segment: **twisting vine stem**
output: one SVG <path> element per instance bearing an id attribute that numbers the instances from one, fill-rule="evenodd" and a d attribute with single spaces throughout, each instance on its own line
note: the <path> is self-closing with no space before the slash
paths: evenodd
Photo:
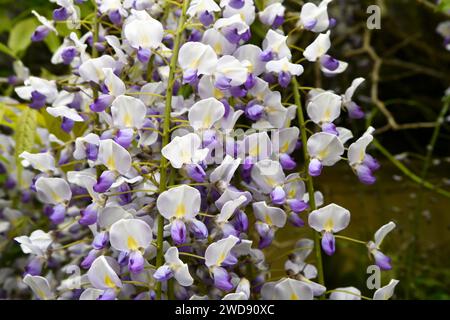
<path id="1" fill-rule="evenodd" d="M 165 147 L 169 143 L 170 133 L 170 125 L 171 121 L 170 116 L 172 103 L 173 89 L 175 78 L 175 73 L 177 66 L 178 55 L 181 43 L 181 40 L 186 20 L 186 14 L 190 1 L 187 0 L 183 2 L 182 11 L 178 20 L 178 24 L 175 36 L 174 45 L 170 62 L 169 71 L 168 82 L 166 94 L 166 100 L 164 112 L 162 143 L 161 148 Z M 156 268 L 159 268 L 163 263 L 163 241 L 164 219 L 160 214 L 158 217 L 157 245 Z M 159 194 L 165 191 L 167 187 L 168 168 L 169 164 L 165 157 L 161 156 L 160 165 L 160 171 Z M 156 298 L 160 300 L 162 291 L 161 286 L 161 282 L 156 283 Z"/>
<path id="2" fill-rule="evenodd" d="M 299 127 L 301 134 L 302 147 L 304 156 L 304 170 L 306 177 L 306 184 L 309 196 L 309 203 L 311 211 L 316 209 L 314 193 L 314 188 L 313 181 L 312 177 L 308 174 L 308 168 L 310 159 L 306 148 L 307 144 L 307 133 L 300 94 L 299 90 L 300 90 L 298 82 L 295 76 L 292 80 L 293 86 L 294 100 L 297 107 L 297 112 Z M 314 244 L 317 268 L 318 270 L 318 280 L 321 285 L 325 285 L 323 268 L 322 263 L 322 259 L 320 239 L 320 234 L 316 232 L 314 234 Z"/>

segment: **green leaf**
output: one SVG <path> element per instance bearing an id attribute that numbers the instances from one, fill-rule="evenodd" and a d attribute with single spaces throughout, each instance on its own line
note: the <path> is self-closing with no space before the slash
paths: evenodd
<path id="1" fill-rule="evenodd" d="M 12 50 L 2 43 L 0 43 L 0 52 L 2 52 L 10 56 L 15 59 L 17 59 L 17 57 Z"/>
<path id="2" fill-rule="evenodd" d="M 57 35 L 53 32 L 51 32 L 45 39 L 44 41 L 47 46 L 52 53 L 55 53 L 56 51 L 60 46 L 60 41 Z"/>
<path id="3" fill-rule="evenodd" d="M 438 10 L 440 10 L 442 12 L 448 12 L 446 11 L 450 10 L 450 0 L 441 0 L 441 1 L 438 6 Z"/>
<path id="4" fill-rule="evenodd" d="M 23 20 L 16 24 L 11 31 L 8 41 L 8 47 L 16 54 L 22 51 L 26 50 L 31 43 L 31 36 L 38 25 L 38 23 L 35 18 L 30 18 Z"/>
<path id="5" fill-rule="evenodd" d="M 20 186 L 21 185 L 22 177 L 22 170 L 21 161 L 19 155 L 24 151 L 31 151 L 34 144 L 36 132 L 37 124 L 37 111 L 30 108 L 26 108 L 22 113 L 18 121 L 15 134 L 15 141 L 16 145 L 15 152 L 15 160 L 17 168 L 17 180 Z"/>

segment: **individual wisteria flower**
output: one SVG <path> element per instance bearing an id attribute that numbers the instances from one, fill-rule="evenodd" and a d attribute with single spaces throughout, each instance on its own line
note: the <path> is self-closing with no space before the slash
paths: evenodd
<path id="1" fill-rule="evenodd" d="M 36 29 L 33 33 L 31 37 L 31 40 L 35 42 L 43 41 L 50 33 L 50 32 L 54 32 L 55 34 L 59 34 L 58 33 L 54 25 L 54 22 L 48 20 L 44 17 L 40 15 L 34 10 L 32 10 L 33 15 L 35 15 L 38 20 L 41 24 Z"/>
<path id="2" fill-rule="evenodd" d="M 141 250 L 145 251 L 150 246 L 152 239 L 152 231 L 149 225 L 144 221 L 137 219 L 121 219 L 113 224 L 110 229 L 109 235 L 111 246 L 115 249 L 127 254 L 128 258 L 128 267 L 131 272 L 138 273 L 144 269 L 144 259 Z"/>
<path id="3" fill-rule="evenodd" d="M 356 90 L 365 80 L 364 78 L 358 78 L 354 79 L 351 85 L 346 91 L 344 95 L 342 97 L 342 102 L 343 106 L 347 111 L 349 115 L 350 118 L 357 119 L 364 117 L 364 113 L 360 106 L 355 103 L 352 99 Z"/>
<path id="4" fill-rule="evenodd" d="M 266 65 L 266 69 L 268 72 L 272 72 L 278 75 L 278 80 L 281 87 L 286 88 L 289 84 L 291 80 L 292 75 L 298 76 L 302 74 L 304 70 L 302 66 L 298 64 L 294 64 L 290 62 L 286 57 L 282 58 L 283 59 L 269 61 Z"/>
<path id="5" fill-rule="evenodd" d="M 323 166 L 332 166 L 341 159 L 341 156 L 344 152 L 344 147 L 342 143 L 336 135 L 325 132 L 320 132 L 313 135 L 308 139 L 307 146 L 308 152 L 311 157 L 308 170 L 311 176 L 318 176 L 321 174 Z"/>
<path id="6" fill-rule="evenodd" d="M 233 265 L 237 263 L 237 259 L 231 252 L 232 248 L 238 243 L 239 239 L 232 235 L 231 235 L 226 238 L 220 240 L 209 245 L 205 252 L 205 264 L 209 269 L 209 271 L 214 280 L 214 285 L 219 289 L 226 291 L 230 291 L 234 286 L 231 281 L 231 277 L 225 268 L 225 267 Z"/>
<path id="7" fill-rule="evenodd" d="M 355 142 L 350 145 L 348 151 L 348 161 L 350 165 L 358 177 L 361 182 L 365 184 L 373 184 L 376 180 L 373 174 L 374 171 L 378 170 L 380 166 L 377 160 L 370 155 L 366 153 L 366 149 L 373 140 L 373 133 L 375 129 L 373 127 L 369 127 L 365 133 Z"/>
<path id="8" fill-rule="evenodd" d="M 182 261 L 179 257 L 179 253 L 177 247 L 171 247 L 166 250 L 164 257 L 165 259 L 165 264 L 158 269 L 152 276 L 159 281 L 165 281 L 173 277 L 174 277 L 181 286 L 189 286 L 193 284 L 193 279 L 189 272 L 188 265 Z"/>
<path id="9" fill-rule="evenodd" d="M 395 222 L 390 222 L 384 225 L 377 230 L 374 236 L 374 241 L 369 241 L 367 245 L 370 253 L 374 257 L 376 265 L 380 267 L 383 270 L 389 270 L 392 268 L 391 263 L 391 259 L 387 256 L 382 253 L 380 247 L 386 235 L 390 233 L 396 226 Z"/>
<path id="10" fill-rule="evenodd" d="M 261 249 L 270 245 L 271 244 L 277 229 L 284 227 L 287 219 L 286 213 L 282 209 L 275 207 L 271 207 L 267 205 L 264 201 L 253 203 L 253 211 L 257 221 L 255 225 L 255 228 L 258 233 L 260 237 L 259 248 Z"/>
<path id="11" fill-rule="evenodd" d="M 204 44 L 200 42 L 186 42 L 180 49 L 178 57 L 178 62 L 180 66 L 183 70 L 183 80 L 188 83 L 193 83 L 197 80 L 199 75 L 212 75 L 217 65 L 218 60 L 217 55 L 211 46 Z"/>
<path id="12" fill-rule="evenodd" d="M 29 237 L 25 236 L 16 237 L 13 239 L 19 243 L 22 250 L 25 254 L 31 254 L 39 256 L 44 257 L 52 242 L 53 241 L 51 235 L 41 230 L 34 230 Z"/>
<path id="13" fill-rule="evenodd" d="M 393 280 L 390 280 L 389 284 L 379 289 L 378 288 L 374 294 L 373 299 L 374 300 L 388 300 L 394 295 L 394 291 L 396 286 L 399 282 L 399 281 L 395 279 L 391 279 Z"/>
<path id="14" fill-rule="evenodd" d="M 187 14 L 191 17 L 197 17 L 203 25 L 208 26 L 212 24 L 215 20 L 214 14 L 221 10 L 215 1 L 211 0 L 194 0 L 191 1 L 187 10 Z"/>
<path id="15" fill-rule="evenodd" d="M 341 97 L 331 92 L 325 91 L 327 92 L 319 93 L 312 97 L 307 106 L 307 113 L 311 120 L 321 127 L 323 132 L 339 135 L 336 126 L 332 123 L 340 116 L 341 106 L 342 102 Z"/>
<path id="16" fill-rule="evenodd" d="M 322 208 L 315 210 L 309 214 L 308 219 L 308 224 L 315 230 L 322 233 L 322 248 L 327 255 L 332 255 L 335 251 L 335 240 L 334 233 L 341 231 L 347 227 L 350 221 L 350 212 L 346 209 L 340 206 L 333 203 L 326 206 Z"/>
<path id="17" fill-rule="evenodd" d="M 178 169 L 185 165 L 195 165 L 204 160 L 208 153 L 208 149 L 201 148 L 201 138 L 197 134 L 189 133 L 183 136 L 177 136 L 168 144 L 161 150 L 162 155 L 170 161 L 172 166 Z"/>
<path id="18" fill-rule="evenodd" d="M 282 25 L 284 21 L 285 7 L 281 4 L 283 3 L 276 2 L 267 6 L 263 11 L 259 12 L 259 18 L 261 22 L 275 29 Z"/>
<path id="19" fill-rule="evenodd" d="M 38 199 L 42 202 L 47 204 L 52 205 L 50 212 L 50 218 L 54 224 L 58 224 L 64 221 L 65 215 L 66 215 L 67 205 L 70 200 L 72 196 L 72 192 L 68 183 L 64 179 L 60 178 L 55 178 L 39 177 L 35 183 L 35 187 L 37 194 Z"/>
<path id="20" fill-rule="evenodd" d="M 187 234 L 187 228 L 189 228 L 196 238 L 200 238 L 205 239 L 208 235 L 208 230 L 202 221 L 195 219 L 200 210 L 201 198 L 200 192 L 196 189 L 187 185 L 182 185 L 163 192 L 157 199 L 157 206 L 158 210 L 163 217 L 170 221 L 171 225 L 170 226 L 171 237 L 176 244 L 182 244 L 186 242 Z"/>
<path id="21" fill-rule="evenodd" d="M 24 81 L 24 86 L 15 88 L 15 90 L 18 96 L 23 99 L 31 102 L 29 107 L 36 109 L 40 109 L 47 104 L 53 103 L 56 98 L 58 93 L 55 81 L 51 81 L 32 76 Z"/>
<path id="22" fill-rule="evenodd" d="M 300 24 L 306 29 L 318 33 L 323 32 L 329 28 L 330 24 L 330 20 L 328 14 L 328 4 L 332 2 L 332 0 L 322 0 L 319 5 L 317 5 L 311 2 L 305 3 L 302 7 L 300 15 Z"/>
<path id="23" fill-rule="evenodd" d="M 147 62 L 152 54 L 152 49 L 155 49 L 161 45 L 164 33 L 162 24 L 157 20 L 150 16 L 146 11 L 142 10 L 139 11 L 132 9 L 131 14 L 125 21 L 123 30 L 125 38 L 129 42 L 130 46 L 137 50 L 137 58 L 143 63 Z"/>

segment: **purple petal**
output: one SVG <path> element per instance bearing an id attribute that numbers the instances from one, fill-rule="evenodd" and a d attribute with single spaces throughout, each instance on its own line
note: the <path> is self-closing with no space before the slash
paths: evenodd
<path id="1" fill-rule="evenodd" d="M 231 277 L 225 269 L 220 267 L 215 267 L 213 271 L 214 283 L 215 287 L 221 290 L 228 291 L 232 290 L 233 289 L 233 285 L 231 281 Z"/>
<path id="2" fill-rule="evenodd" d="M 323 166 L 321 162 L 317 159 L 312 159 L 309 164 L 308 170 L 310 175 L 314 177 L 319 176 L 321 173 Z"/>
<path id="3" fill-rule="evenodd" d="M 128 265 L 129 270 L 133 273 L 140 273 L 143 269 L 144 271 L 144 261 L 145 261 L 140 251 L 133 251 L 130 253 Z"/>
<path id="4" fill-rule="evenodd" d="M 163 265 L 157 269 L 153 275 L 154 278 L 158 281 L 165 281 L 173 277 L 174 275 L 172 269 L 167 265 Z"/>
<path id="5" fill-rule="evenodd" d="M 186 242 L 186 236 L 187 232 L 186 231 L 186 227 L 185 223 L 181 220 L 177 219 L 172 222 L 171 229 L 171 236 L 174 242 L 178 245 L 182 244 Z"/>
<path id="6" fill-rule="evenodd" d="M 330 256 L 334 254 L 335 250 L 335 239 L 334 235 L 330 232 L 325 232 L 322 237 L 321 243 L 322 247 L 322 248 L 326 254 Z"/>

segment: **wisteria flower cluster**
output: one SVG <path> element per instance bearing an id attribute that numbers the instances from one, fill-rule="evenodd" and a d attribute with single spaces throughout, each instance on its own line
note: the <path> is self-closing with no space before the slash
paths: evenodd
<path id="1" fill-rule="evenodd" d="M 354 94 L 365 78 L 356 78 L 345 92 L 300 86 L 304 68 L 315 68 L 326 77 L 339 76 L 349 65 L 330 54 L 332 29 L 338 22 L 327 14 L 331 0 L 304 3 L 298 12 L 288 12 L 282 1 L 224 0 L 123 0 L 49 0 L 56 5 L 51 21 L 33 11 L 41 24 L 32 35 L 32 41 L 42 41 L 52 33 L 64 38 L 61 46 L 54 54 L 50 62 L 67 67 L 67 75 L 44 78 L 30 75 L 26 67 L 16 61 L 16 75 L 11 79 L 18 97 L 28 105 L 22 110 L 23 126 L 28 125 L 27 118 L 35 119 L 37 138 L 25 148 L 9 136 L 1 135 L 1 170 L 8 173 L 2 194 L 1 230 L 3 234 L 12 228 L 12 220 L 25 215 L 35 224 L 35 231 L 28 235 L 17 235 L 14 240 L 26 256 L 23 281 L 39 299 L 211 299 L 237 300 L 258 299 L 362 299 L 361 291 L 354 287 L 326 288 L 321 256 L 335 254 L 337 241 L 353 240 L 341 235 L 351 221 L 351 212 L 337 204 L 329 203 L 314 187 L 313 178 L 326 173 L 328 167 L 345 160 L 362 184 L 373 184 L 379 164 L 366 150 L 373 139 L 372 126 L 360 137 L 353 137 L 351 130 L 334 124 L 341 117 L 363 119 L 364 111 L 354 100 Z M 312 239 L 299 238 L 285 263 L 286 277 L 272 280 L 264 249 L 273 245 L 274 236 L 288 225 L 311 230 Z M 391 270 L 391 259 L 383 253 L 382 240 L 396 227 L 393 221 L 378 229 L 372 241 L 360 241 L 380 269 Z M 299 32 L 311 34 L 314 39 L 304 50 L 291 43 L 290 35 Z M 398 282 L 394 279 L 374 293 L 373 299 L 390 299 Z M 11 292 L 25 289 L 12 279 L 5 288 Z M 72 29 L 65 37 L 57 30 L 62 23 Z M 292 31 L 282 30 L 288 19 L 297 23 Z M 256 37 L 256 24 L 265 33 Z M 20 160 L 15 166 L 14 153 Z"/>

